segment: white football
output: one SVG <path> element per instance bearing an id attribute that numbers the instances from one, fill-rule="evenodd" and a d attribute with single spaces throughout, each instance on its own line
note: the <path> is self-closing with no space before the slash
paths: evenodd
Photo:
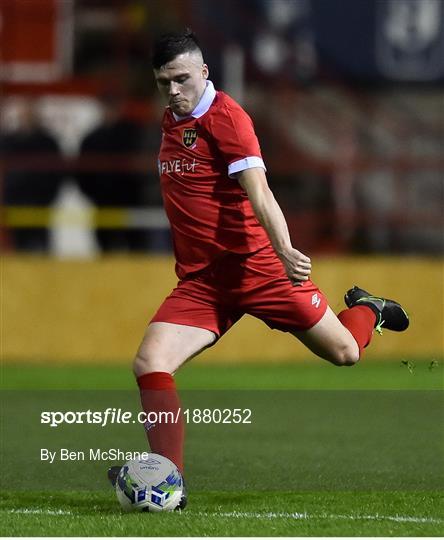
<path id="1" fill-rule="evenodd" d="M 116 483 L 116 496 L 125 512 L 139 511 L 158 512 L 176 510 L 181 500 L 183 492 L 183 477 L 173 462 L 163 456 L 153 453 L 149 453 L 146 459 L 135 460 L 129 461 L 123 465 L 118 475 Z"/>

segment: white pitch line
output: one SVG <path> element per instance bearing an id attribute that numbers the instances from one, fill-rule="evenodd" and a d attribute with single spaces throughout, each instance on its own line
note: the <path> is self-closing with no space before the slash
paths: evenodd
<path id="1" fill-rule="evenodd" d="M 206 512 L 199 512 L 196 514 L 205 517 L 218 517 L 241 518 L 268 519 L 270 520 L 279 518 L 301 520 L 325 519 L 332 520 L 338 520 L 363 521 L 367 520 L 378 521 L 388 521 L 414 523 L 443 523 L 444 519 L 428 517 L 402 516 L 398 515 L 392 516 L 381 515 L 377 514 L 373 515 L 360 515 L 328 514 L 312 514 L 304 513 L 266 512 L 262 513 L 258 512 L 242 512 L 235 511 L 231 512 L 216 512 L 212 513 Z"/>
<path id="2" fill-rule="evenodd" d="M 54 510 L 46 509 L 42 509 L 34 508 L 36 509 L 22 508 L 17 509 L 12 509 L 8 510 L 8 513 L 27 514 L 32 514 L 55 515 L 74 515 L 70 510 L 64 510 L 60 509 Z"/>
<path id="3" fill-rule="evenodd" d="M 429 517 L 403 516 L 397 515 L 393 516 L 381 515 L 377 514 L 373 515 L 320 514 L 275 512 L 242 512 L 235 511 L 231 512 L 184 512 L 184 514 L 195 515 L 203 517 L 221 517 L 236 518 L 259 519 L 265 519 L 270 520 L 282 518 L 286 519 L 303 520 L 323 519 L 332 520 L 367 521 L 387 521 L 411 523 L 444 523 L 444 519 Z M 40 509 L 21 508 L 17 509 L 9 509 L 7 513 L 26 514 L 55 515 L 74 515 L 73 511 L 58 509 L 53 510 L 47 509 Z"/>

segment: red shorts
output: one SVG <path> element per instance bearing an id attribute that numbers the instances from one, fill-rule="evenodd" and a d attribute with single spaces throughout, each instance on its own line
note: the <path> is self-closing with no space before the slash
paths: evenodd
<path id="1" fill-rule="evenodd" d="M 177 286 L 161 305 L 151 322 L 166 322 L 208 329 L 220 337 L 246 313 L 262 320 L 271 328 L 289 332 L 307 330 L 316 324 L 323 316 L 327 308 L 327 300 L 321 291 L 310 281 L 304 282 L 302 286 L 293 286 L 286 275 L 282 264 L 270 245 L 252 254 L 244 255 L 229 253 L 203 270 L 180 281 Z"/>

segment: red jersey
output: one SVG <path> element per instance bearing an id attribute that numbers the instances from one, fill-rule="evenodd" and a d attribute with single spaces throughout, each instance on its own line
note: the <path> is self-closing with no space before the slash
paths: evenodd
<path id="1" fill-rule="evenodd" d="M 267 234 L 256 218 L 247 195 L 233 176 L 240 171 L 253 167 L 265 168 L 252 121 L 245 111 L 231 98 L 223 92 L 215 92 L 213 85 L 208 81 L 206 90 L 192 115 L 184 118 L 178 117 L 167 107 L 162 123 L 162 141 L 159 156 L 159 171 L 165 210 L 171 225 L 176 264 L 176 272 L 179 278 L 184 278 L 187 274 L 201 270 L 227 252 L 242 254 L 254 252 L 270 243 Z"/>

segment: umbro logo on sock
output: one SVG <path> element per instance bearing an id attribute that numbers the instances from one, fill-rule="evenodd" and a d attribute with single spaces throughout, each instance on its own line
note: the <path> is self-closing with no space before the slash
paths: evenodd
<path id="1" fill-rule="evenodd" d="M 148 431 L 154 427 L 156 426 L 156 424 L 148 421 L 149 420 L 145 421 L 144 426 L 145 430 Z"/>

